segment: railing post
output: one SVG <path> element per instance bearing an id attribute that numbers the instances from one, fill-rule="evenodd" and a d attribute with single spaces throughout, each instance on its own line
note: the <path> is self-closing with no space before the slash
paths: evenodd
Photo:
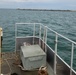
<path id="1" fill-rule="evenodd" d="M 74 48 L 74 44 L 72 43 L 71 55 L 71 66 L 70 71 L 70 75 L 72 75 L 72 71 L 73 63 L 73 58 Z"/>
<path id="2" fill-rule="evenodd" d="M 16 43 L 17 31 L 17 24 L 15 24 L 15 54 L 16 52 Z"/>
<path id="3" fill-rule="evenodd" d="M 45 35 L 45 28 L 44 26 L 43 37 L 43 42 L 45 41 L 45 37 L 44 39 Z"/>
<path id="4" fill-rule="evenodd" d="M 46 58 L 46 62 L 47 60 L 47 45 L 46 47 L 47 41 L 47 27 L 45 25 L 45 48 Z"/>
<path id="5" fill-rule="evenodd" d="M 57 63 L 56 58 L 57 52 L 57 48 L 58 36 L 56 32 L 56 34 L 55 45 L 55 50 L 54 61 L 54 71 L 55 75 L 56 75 L 56 65 Z"/>
<path id="6" fill-rule="evenodd" d="M 44 47 L 45 39 L 45 25 L 44 27 L 43 38 L 43 51 L 45 48 L 44 49 L 45 45 Z"/>
<path id="7" fill-rule="evenodd" d="M 34 26 L 33 35 L 33 46 L 35 42 L 34 43 L 35 33 L 35 24 L 34 22 Z"/>
<path id="8" fill-rule="evenodd" d="M 41 47 L 41 23 L 40 25 L 39 36 L 39 44 Z"/>
<path id="9" fill-rule="evenodd" d="M 45 43 L 46 45 L 47 43 L 47 27 L 45 25 Z M 47 54 L 47 49 L 45 44 L 45 53 L 46 52 Z"/>

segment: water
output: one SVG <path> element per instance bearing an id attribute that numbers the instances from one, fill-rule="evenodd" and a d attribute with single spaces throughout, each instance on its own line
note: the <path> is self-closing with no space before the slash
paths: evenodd
<path id="1" fill-rule="evenodd" d="M 9 9 L 0 9 L 0 25 L 3 29 L 3 35 L 4 33 L 3 40 L 3 46 L 2 51 L 10 51 L 15 50 L 15 39 L 14 41 L 15 37 L 15 33 L 14 29 L 15 23 L 20 22 L 29 22 L 27 23 L 31 22 L 34 23 L 32 22 L 37 23 L 35 22 L 39 23 L 42 23 L 47 26 L 60 33 L 61 34 L 62 34 L 70 39 L 74 40 L 75 42 L 76 40 L 76 12 L 71 12 L 55 11 L 31 11 L 21 10 L 17 10 L 11 9 L 13 10 Z M 69 65 L 71 50 L 71 43 L 69 43 L 69 42 L 65 40 L 60 37 L 59 36 L 58 49 L 58 53 Z M 48 38 L 49 39 L 48 41 L 53 41 L 53 43 L 51 43 L 48 42 L 49 46 L 51 44 L 53 48 L 54 48 L 53 44 L 54 44 L 54 36 L 56 35 L 50 35 L 51 34 L 53 33 L 51 33 L 49 34 Z M 74 64 L 73 64 L 75 71 L 76 69 L 76 47 L 75 45 L 74 54 L 75 54 L 74 57 Z M 62 43 L 61 41 L 62 39 Z M 60 51 L 59 49 L 60 47 Z"/>

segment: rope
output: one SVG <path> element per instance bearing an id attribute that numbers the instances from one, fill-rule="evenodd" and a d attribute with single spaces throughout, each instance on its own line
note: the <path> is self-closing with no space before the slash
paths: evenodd
<path id="1" fill-rule="evenodd" d="M 10 73 L 9 71 L 8 75 L 11 75 L 12 70 L 11 69 L 11 68 L 7 59 L 4 60 L 7 62 L 7 63 L 10 69 Z"/>

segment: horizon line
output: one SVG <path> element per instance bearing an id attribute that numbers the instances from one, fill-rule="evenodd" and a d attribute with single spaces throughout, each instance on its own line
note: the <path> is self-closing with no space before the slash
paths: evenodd
<path id="1" fill-rule="evenodd" d="M 41 8 L 0 8 L 1 9 L 10 9 L 23 10 L 36 10 L 49 11 L 76 11 L 76 10 L 72 9 L 51 9 L 45 8 L 47 9 Z"/>

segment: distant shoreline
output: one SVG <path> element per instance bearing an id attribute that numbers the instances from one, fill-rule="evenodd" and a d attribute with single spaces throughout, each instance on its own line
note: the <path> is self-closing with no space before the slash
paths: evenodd
<path id="1" fill-rule="evenodd" d="M 18 8 L 17 10 L 27 10 L 31 11 L 29 10 L 34 11 L 65 11 L 70 12 L 68 11 L 72 12 L 76 12 L 76 10 L 60 10 L 48 9 L 22 9 Z"/>
<path id="2" fill-rule="evenodd" d="M 76 12 L 76 10 L 69 10 L 65 9 L 64 11 L 64 9 L 60 10 L 62 9 L 32 9 L 28 8 L 30 9 L 25 8 L 27 9 L 21 8 L 17 8 L 14 10 L 21 10 L 34 11 L 57 11 L 70 12 Z M 7 10 L 12 8 L 0 8 L 1 9 L 7 9 Z"/>

